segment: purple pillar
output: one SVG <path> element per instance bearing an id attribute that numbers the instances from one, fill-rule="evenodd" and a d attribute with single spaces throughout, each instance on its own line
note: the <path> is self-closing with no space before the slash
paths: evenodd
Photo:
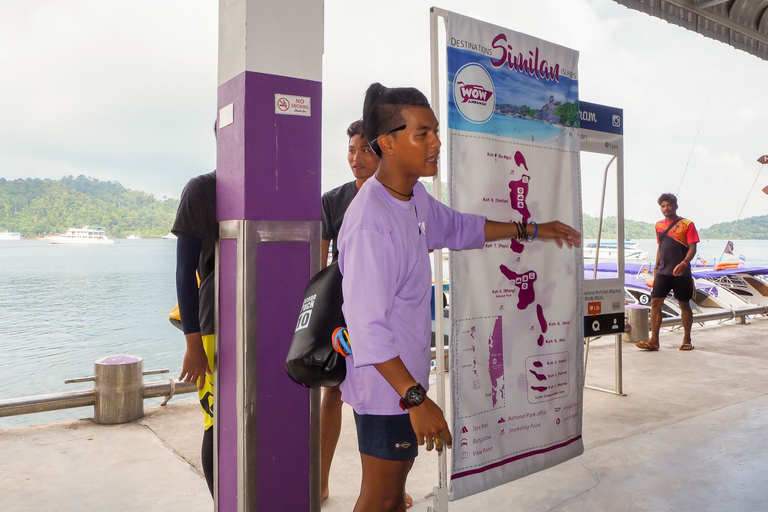
<path id="1" fill-rule="evenodd" d="M 319 391 L 309 391 L 290 381 L 283 366 L 307 282 L 319 267 L 321 134 L 321 65 L 323 38 L 323 0 L 220 0 L 217 172 L 217 212 L 221 236 L 218 257 L 218 305 L 216 395 L 216 506 L 220 512 L 286 510 L 319 510 Z"/>

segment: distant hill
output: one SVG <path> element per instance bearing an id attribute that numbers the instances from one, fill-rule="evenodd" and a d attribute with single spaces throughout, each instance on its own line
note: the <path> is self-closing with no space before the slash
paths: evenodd
<path id="1" fill-rule="evenodd" d="M 636 239 L 650 239 L 655 237 L 654 230 L 654 224 L 640 221 L 625 219 L 624 226 L 625 238 Z M 585 214 L 583 217 L 583 238 L 588 239 L 595 239 L 598 237 L 599 219 Z M 617 217 L 611 216 L 603 219 L 602 234 L 602 238 L 616 238 L 617 230 Z"/>
<path id="2" fill-rule="evenodd" d="M 70 227 L 80 227 L 88 225 L 105 227 L 110 237 L 123 237 L 135 233 L 145 238 L 162 236 L 170 231 L 179 203 L 178 199 L 157 199 L 153 195 L 123 187 L 118 181 L 102 181 L 81 175 L 76 177 L 68 176 L 60 180 L 40 179 L 20 179 L 9 181 L 0 177 L 0 231 L 6 230 L 20 232 L 28 238 L 54 233 L 64 232 Z M 716 224 L 709 228 L 698 227 L 701 238 L 716 239 L 762 239 L 768 239 L 768 215 L 741 219 L 732 235 L 733 221 Z M 654 239 L 654 224 L 626 219 L 625 224 L 625 237 L 632 239 Z M 587 215 L 583 216 L 583 238 L 596 239 L 598 232 L 598 218 Z M 617 217 L 611 216 L 603 220 L 603 238 L 616 238 Z M 443 202 L 447 201 L 447 187 L 443 184 Z M 432 183 L 425 183 L 430 192 Z"/>
<path id="3" fill-rule="evenodd" d="M 768 215 L 763 215 L 739 220 L 732 235 L 730 235 L 734 225 L 734 221 L 715 224 L 709 228 L 699 230 L 700 238 L 719 239 L 768 239 Z"/>
<path id="4" fill-rule="evenodd" d="M 732 235 L 731 233 L 735 221 L 719 223 L 707 228 L 697 227 L 701 239 L 768 239 L 768 215 L 739 220 Z M 636 239 L 650 239 L 655 237 L 654 230 L 654 224 L 645 222 L 625 219 L 625 238 Z M 583 215 L 583 237 L 587 239 L 597 239 L 599 219 L 588 215 Z M 616 238 L 617 218 L 613 216 L 604 219 L 602 230 L 604 238 Z"/>
<path id="5" fill-rule="evenodd" d="M 123 237 L 135 233 L 145 238 L 162 236 L 170 231 L 179 203 L 177 199 L 157 199 L 152 195 L 139 191 L 127 189 L 116 181 L 102 181 L 81 175 L 76 177 L 68 176 L 60 180 L 40 179 L 20 179 L 9 181 L 0 177 L 0 231 L 7 230 L 21 232 L 23 236 L 31 238 L 47 234 L 64 232 L 71 227 L 82 227 L 86 225 L 105 227 L 109 237 Z"/>
<path id="6" fill-rule="evenodd" d="M 709 228 L 697 227 L 701 239 L 762 239 L 768 239 L 768 215 L 739 220 L 732 235 L 731 231 L 734 221 L 715 224 Z M 625 232 L 625 238 L 634 239 L 650 239 L 655 238 L 654 223 L 626 219 L 624 224 Z M 583 214 L 583 239 L 596 239 L 598 235 L 599 218 Z M 602 229 L 604 238 L 616 238 L 617 224 L 617 217 L 611 216 L 604 219 Z M 442 201 L 447 204 L 448 200 L 448 193 L 447 184 L 442 182 Z M 421 181 L 431 194 L 432 188 L 432 182 L 425 179 Z"/>

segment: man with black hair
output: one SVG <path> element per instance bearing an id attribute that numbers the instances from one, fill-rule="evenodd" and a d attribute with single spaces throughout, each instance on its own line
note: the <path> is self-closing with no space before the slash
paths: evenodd
<path id="1" fill-rule="evenodd" d="M 695 349 L 691 342 L 692 312 L 689 302 L 694 293 L 694 282 L 691 272 L 690 265 L 696 253 L 696 248 L 700 238 L 692 221 L 677 216 L 678 205 L 676 195 L 669 193 L 664 193 L 657 199 L 664 219 L 656 223 L 655 228 L 658 244 L 651 297 L 651 338 L 647 341 L 641 341 L 635 344 L 640 350 L 659 351 L 659 336 L 663 302 L 672 290 L 680 308 L 684 333 L 683 343 L 678 350 L 689 351 Z"/>
<path id="2" fill-rule="evenodd" d="M 341 386 L 342 400 L 353 407 L 363 471 L 360 493 L 354 508 L 355 512 L 403 512 L 407 506 L 404 499 L 405 483 L 420 446 L 440 452 L 452 444 L 452 436 L 442 411 L 427 395 L 430 360 L 430 324 L 431 274 L 428 250 L 447 247 L 453 250 L 482 248 L 487 241 L 514 238 L 518 240 L 554 239 L 558 246 L 579 244 L 580 233 L 559 221 L 514 223 L 490 221 L 481 216 L 456 212 L 430 196 L 418 178 L 431 178 L 437 174 L 441 143 L 437 134 L 438 123 L 426 97 L 415 88 L 387 88 L 377 83 L 368 87 L 363 108 L 364 132 L 380 159 L 379 169 L 362 188 L 348 208 L 339 236 L 339 268 L 343 276 L 344 315 L 352 342 L 352 354 L 346 358 L 347 374 Z"/>
<path id="3" fill-rule="evenodd" d="M 322 197 L 322 231 L 321 268 L 325 268 L 328 263 L 329 250 L 332 246 L 331 261 L 336 261 L 339 255 L 337 239 L 346 210 L 364 183 L 375 173 L 379 165 L 379 158 L 373 151 L 363 133 L 363 123 L 359 120 L 350 124 L 346 133 L 349 138 L 347 159 L 355 179 L 325 193 Z M 321 406 L 321 501 L 329 497 L 329 477 L 331 464 L 341 431 L 342 411 L 342 401 L 339 386 L 324 388 Z"/>

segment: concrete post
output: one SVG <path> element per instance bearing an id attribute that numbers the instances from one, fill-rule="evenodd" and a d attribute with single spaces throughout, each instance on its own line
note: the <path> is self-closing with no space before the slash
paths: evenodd
<path id="1" fill-rule="evenodd" d="M 648 340 L 650 332 L 650 308 L 642 305 L 634 304 L 625 306 L 627 318 L 630 328 L 629 332 L 622 335 L 623 342 L 635 343 Z"/>
<path id="2" fill-rule="evenodd" d="M 143 359 L 137 356 L 127 355 L 117 355 L 102 358 L 94 362 L 95 388 L 94 422 L 100 424 L 115 424 L 133 421 L 144 416 L 143 371 Z"/>
<path id="3" fill-rule="evenodd" d="M 285 361 L 305 288 L 313 272 L 319 269 L 322 99 L 323 0 L 219 0 L 218 121 L 217 150 L 217 219 L 221 228 L 218 261 L 218 312 L 215 384 L 215 502 L 218 512 L 283 511 L 319 511 L 319 390 L 310 391 L 292 382 L 285 372 Z"/>

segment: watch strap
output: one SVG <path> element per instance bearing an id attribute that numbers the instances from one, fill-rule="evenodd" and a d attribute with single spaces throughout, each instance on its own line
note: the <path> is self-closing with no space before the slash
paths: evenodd
<path id="1" fill-rule="evenodd" d="M 406 391 L 405 396 L 400 399 L 399 404 L 402 410 L 406 410 L 419 405 L 423 402 L 426 397 L 426 391 L 421 384 L 418 383 L 414 386 L 413 386 Z M 421 399 L 417 403 L 410 399 L 410 395 L 415 391 L 421 394 Z"/>

